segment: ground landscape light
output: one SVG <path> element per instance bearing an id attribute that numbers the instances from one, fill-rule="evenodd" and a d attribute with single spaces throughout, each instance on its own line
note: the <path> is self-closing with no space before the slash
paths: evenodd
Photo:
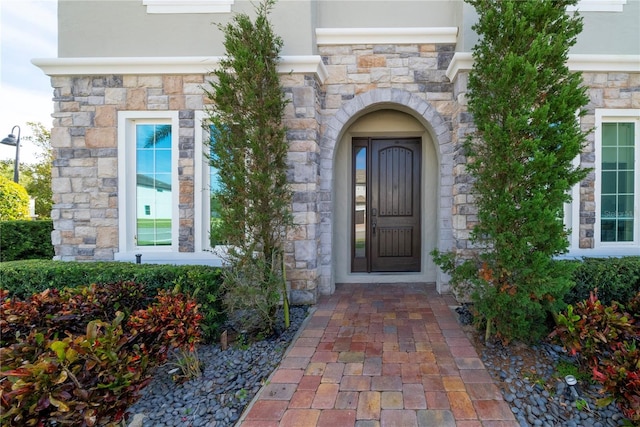
<path id="1" fill-rule="evenodd" d="M 566 376 L 565 377 L 565 381 L 567 385 L 568 385 L 573 396 L 577 398 L 578 394 L 575 388 L 575 386 L 577 383 L 577 379 L 572 375 L 568 375 Z"/>
<path id="2" fill-rule="evenodd" d="M 20 127 L 17 125 L 12 128 L 12 129 L 10 134 L 5 138 L 0 141 L 2 144 L 16 147 L 16 150 L 14 166 L 14 176 L 13 181 L 18 184 L 19 180 L 19 159 L 20 137 L 21 131 Z M 15 137 L 14 130 L 18 127 L 18 134 L 17 138 Z"/>

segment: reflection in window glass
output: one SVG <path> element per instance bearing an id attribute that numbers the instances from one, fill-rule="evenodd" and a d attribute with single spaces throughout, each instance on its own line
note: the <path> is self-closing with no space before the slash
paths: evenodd
<path id="1" fill-rule="evenodd" d="M 355 173 L 354 187 L 355 203 L 354 221 L 355 247 L 355 258 L 366 258 L 366 196 L 367 198 L 366 190 L 367 186 L 366 177 L 366 147 L 354 147 Z"/>
<path id="2" fill-rule="evenodd" d="M 601 221 L 601 242 L 633 242 L 634 228 L 634 183 L 633 179 L 635 171 L 634 123 L 602 123 L 602 132 L 601 193 L 600 205 Z"/>
<path id="3" fill-rule="evenodd" d="M 171 182 L 172 178 L 171 167 L 171 125 L 147 124 L 136 124 L 136 234 L 138 246 L 164 246 L 171 245 L 172 205 L 171 207 L 172 193 Z"/>
<path id="4" fill-rule="evenodd" d="M 209 181 L 210 213 L 209 217 L 210 221 L 210 245 L 213 247 L 223 243 L 220 234 L 221 219 L 220 218 L 220 206 L 217 194 L 220 188 L 218 170 L 209 161 Z M 213 125 L 210 125 L 209 134 L 210 135 L 209 144 L 211 150 L 215 142 L 214 138 Z M 210 150 L 210 158 L 214 153 Z"/>

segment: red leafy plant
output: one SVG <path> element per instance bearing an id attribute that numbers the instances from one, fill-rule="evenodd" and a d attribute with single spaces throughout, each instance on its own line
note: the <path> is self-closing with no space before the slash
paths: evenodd
<path id="1" fill-rule="evenodd" d="M 613 302 L 608 306 L 604 306 L 598 299 L 596 294 L 592 292 L 589 298 L 573 306 L 569 305 L 565 311 L 557 316 L 557 326 L 551 335 L 560 341 L 572 355 L 577 355 L 580 361 L 586 365 L 595 380 L 603 385 L 603 391 L 610 395 L 600 400 L 600 405 L 606 405 L 615 400 L 625 416 L 634 422 L 640 421 L 640 348 L 640 328 L 636 322 L 640 305 L 640 292 L 626 305 L 633 317 L 618 302 Z"/>
<path id="2" fill-rule="evenodd" d="M 135 312 L 129 319 L 128 325 L 131 329 L 131 333 L 137 337 L 137 341 L 142 347 L 154 349 L 155 357 L 165 359 L 169 348 L 177 348 L 194 351 L 195 345 L 201 341 L 201 330 L 200 325 L 203 317 L 198 311 L 198 306 L 195 300 L 183 294 L 173 294 L 160 289 L 156 298 L 157 302 L 146 309 Z"/>
<path id="3" fill-rule="evenodd" d="M 29 300 L 24 301 L 14 298 L 8 298 L 8 291 L 0 289 L 0 298 L 2 298 L 2 304 L 0 307 L 0 342 L 3 347 L 17 342 L 35 328 L 43 328 L 51 317 L 62 309 L 63 304 L 58 290 L 47 290 L 33 295 Z"/>
<path id="4" fill-rule="evenodd" d="M 2 329 L 13 333 L 11 344 L 0 348 L 0 403 L 1 407 L 0 422 L 3 426 L 43 426 L 52 421 L 60 425 L 86 426 L 107 425 L 119 425 L 125 415 L 127 407 L 139 399 L 140 392 L 150 381 L 152 368 L 165 360 L 169 348 L 186 349 L 199 342 L 199 325 L 202 317 L 195 302 L 185 295 L 161 293 L 150 307 L 134 312 L 127 321 L 124 311 L 115 311 L 111 321 L 93 319 L 85 323 L 83 333 L 74 332 L 80 328 L 78 321 L 87 319 L 90 313 L 108 314 L 114 305 L 99 288 L 89 287 L 82 290 L 75 290 L 62 297 L 51 291 L 34 296 L 26 303 L 13 299 L 6 299 L 2 305 L 3 320 Z M 38 318 L 34 306 L 49 314 Z M 113 293 L 115 299 L 121 298 Z"/>
<path id="5" fill-rule="evenodd" d="M 93 284 L 89 286 L 76 288 L 68 288 L 61 291 L 54 289 L 49 289 L 33 295 L 26 301 L 7 297 L 7 291 L 0 290 L 2 301 L 0 322 L 1 342 L 3 346 L 15 343 L 20 336 L 27 334 L 34 328 L 47 330 L 51 333 L 64 333 L 70 331 L 74 333 L 82 334 L 88 322 L 95 319 L 113 319 L 118 311 L 122 311 L 128 314 L 132 311 L 145 308 L 152 300 L 144 295 L 144 286 L 130 281 L 99 285 Z"/>

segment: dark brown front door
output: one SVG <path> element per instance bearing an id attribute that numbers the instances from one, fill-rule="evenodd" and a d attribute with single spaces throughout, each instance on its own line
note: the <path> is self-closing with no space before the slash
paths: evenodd
<path id="1" fill-rule="evenodd" d="M 421 171 L 420 138 L 353 138 L 354 156 L 354 203 L 353 258 L 352 271 L 381 272 L 420 272 L 420 258 L 420 179 Z"/>

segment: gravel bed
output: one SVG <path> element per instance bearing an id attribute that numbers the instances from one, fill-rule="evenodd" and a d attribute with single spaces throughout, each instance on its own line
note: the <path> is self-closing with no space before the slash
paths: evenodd
<path id="1" fill-rule="evenodd" d="M 158 368 L 151 383 L 143 390 L 141 399 L 128 409 L 130 423 L 144 427 L 172 427 L 176 426 L 193 427 L 203 426 L 214 427 L 232 426 L 237 422 L 246 406 L 250 403 L 265 381 L 281 361 L 283 355 L 307 316 L 308 311 L 306 307 L 292 307 L 290 311 L 290 328 L 284 330 L 281 312 L 276 327 L 276 333 L 270 338 L 256 342 L 250 345 L 233 345 L 223 351 L 219 345 L 198 346 L 198 357 L 204 365 L 202 377 L 179 384 L 173 381 L 169 372 L 176 367 L 168 363 Z M 140 413 L 144 416 L 139 424 Z M 131 422 L 137 413 L 136 422 Z"/>
<path id="2" fill-rule="evenodd" d="M 575 360 L 567 355 L 562 347 L 545 342 L 530 346 L 514 344 L 504 346 L 498 342 L 485 344 L 477 331 L 470 331 L 471 335 L 481 359 L 498 386 L 505 400 L 509 405 L 521 427 L 537 426 L 552 427 L 613 427 L 625 425 L 631 425 L 614 403 L 602 408 L 596 406 L 596 401 L 603 396 L 599 385 L 582 382 L 570 388 L 557 372 L 558 363 L 562 362 L 576 364 Z M 457 309 L 461 323 L 469 325 L 471 318 L 464 307 Z"/>

